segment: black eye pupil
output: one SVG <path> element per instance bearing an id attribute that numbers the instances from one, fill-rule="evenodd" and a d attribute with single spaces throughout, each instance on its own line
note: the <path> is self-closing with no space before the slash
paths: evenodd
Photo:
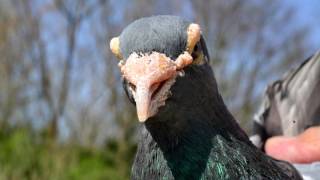
<path id="1" fill-rule="evenodd" d="M 198 49 L 198 44 L 196 44 L 195 48 L 194 46 L 194 51 L 197 51 Z"/>
<path id="2" fill-rule="evenodd" d="M 199 43 L 197 43 L 194 48 L 192 54 L 192 56 L 194 60 L 197 59 L 198 55 L 199 57 L 199 51 L 198 53 L 199 49 Z"/>
<path id="3" fill-rule="evenodd" d="M 134 91 L 136 90 L 136 86 L 133 84 L 129 82 L 128 84 L 130 88 Z"/>
<path id="4" fill-rule="evenodd" d="M 131 90 L 129 90 L 129 87 L 133 90 L 135 91 L 135 87 L 136 88 L 134 84 L 130 83 L 124 79 L 123 80 L 123 87 L 127 96 L 132 103 L 135 104 L 135 101 Z"/>

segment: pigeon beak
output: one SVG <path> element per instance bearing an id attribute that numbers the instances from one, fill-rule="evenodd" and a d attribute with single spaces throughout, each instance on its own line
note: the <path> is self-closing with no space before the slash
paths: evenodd
<path id="1" fill-rule="evenodd" d="M 150 54 L 140 55 L 133 53 L 129 57 L 124 64 L 119 63 L 123 77 L 127 79 L 129 82 L 135 86 L 131 91 L 135 100 L 138 118 L 140 122 L 144 122 L 158 112 L 158 108 L 163 104 L 162 100 L 167 99 L 159 96 L 159 91 L 165 94 L 164 91 L 168 91 L 168 89 L 164 89 L 159 86 L 162 82 L 164 82 L 176 74 L 176 64 L 169 58 L 162 54 L 155 52 Z"/>
<path id="2" fill-rule="evenodd" d="M 146 83 L 142 81 L 139 81 L 142 83 L 138 83 L 136 86 L 136 91 L 134 95 L 136 106 L 138 118 L 140 122 L 144 122 L 152 115 L 151 110 L 151 102 L 152 92 Z"/>
<path id="3" fill-rule="evenodd" d="M 138 118 L 140 122 L 144 122 L 151 117 L 158 113 L 158 108 L 165 105 L 165 101 L 168 97 L 170 93 L 170 88 L 174 83 L 176 77 L 182 68 L 188 65 L 192 62 L 192 56 L 186 52 L 182 54 L 174 61 L 172 60 L 164 54 L 156 52 L 153 52 L 149 54 L 139 55 L 135 53 L 131 54 L 128 58 L 125 63 L 120 61 L 119 65 L 123 77 L 135 87 L 129 89 L 132 93 L 136 103 L 137 112 Z"/>

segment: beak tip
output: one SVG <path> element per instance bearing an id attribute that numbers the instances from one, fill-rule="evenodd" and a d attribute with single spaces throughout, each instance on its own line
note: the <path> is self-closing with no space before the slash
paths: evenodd
<path id="1" fill-rule="evenodd" d="M 138 115 L 138 119 L 140 123 L 144 123 L 148 118 L 148 116 L 140 115 Z"/>

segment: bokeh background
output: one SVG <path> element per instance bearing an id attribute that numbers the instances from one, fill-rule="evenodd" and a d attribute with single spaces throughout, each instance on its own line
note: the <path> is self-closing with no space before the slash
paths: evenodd
<path id="1" fill-rule="evenodd" d="M 35 179 L 121 179 L 128 179 L 132 160 L 136 149 L 138 123 L 133 105 L 128 102 L 122 90 L 121 79 L 117 65 L 117 61 L 110 52 L 108 46 L 110 38 L 118 35 L 124 27 L 137 18 L 160 14 L 170 14 L 182 16 L 186 19 L 200 24 L 210 52 L 212 65 L 222 94 L 229 108 L 244 129 L 249 133 L 253 113 L 257 110 L 262 94 L 268 83 L 281 77 L 283 73 L 296 66 L 320 48 L 320 32 L 319 13 L 320 1 L 316 0 L 295 1 L 289 0 L 232 0 L 226 1 L 220 0 L 99 0 L 0 0 L 0 179 Z"/>

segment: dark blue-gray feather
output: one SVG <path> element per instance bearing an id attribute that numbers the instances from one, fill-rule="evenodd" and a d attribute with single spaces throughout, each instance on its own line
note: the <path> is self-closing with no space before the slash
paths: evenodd
<path id="1" fill-rule="evenodd" d="M 123 31 L 120 36 L 120 50 L 123 57 L 127 59 L 130 54 L 134 52 L 141 53 L 149 53 L 155 51 L 166 54 L 169 57 L 174 59 L 178 57 L 186 48 L 187 42 L 187 28 L 190 23 L 186 21 L 179 17 L 175 16 L 161 15 L 163 16 L 157 16 L 142 18 L 133 22 L 128 26 Z"/>

